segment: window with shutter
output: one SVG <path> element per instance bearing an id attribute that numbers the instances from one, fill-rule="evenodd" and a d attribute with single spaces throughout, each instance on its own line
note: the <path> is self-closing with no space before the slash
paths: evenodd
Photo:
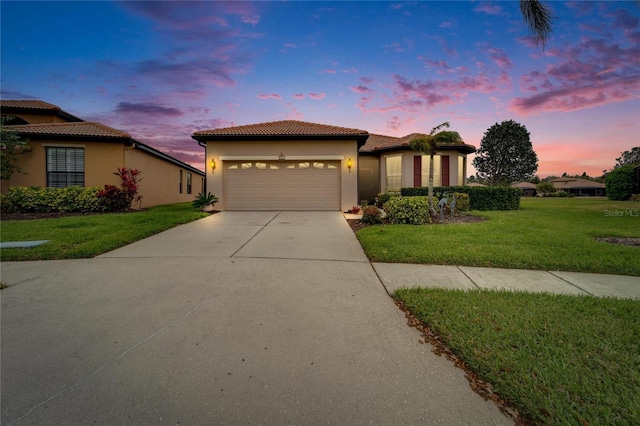
<path id="1" fill-rule="evenodd" d="M 62 188 L 72 186 L 84 186 L 85 180 L 85 157 L 84 148 L 48 147 L 46 152 L 47 154 L 47 187 Z"/>

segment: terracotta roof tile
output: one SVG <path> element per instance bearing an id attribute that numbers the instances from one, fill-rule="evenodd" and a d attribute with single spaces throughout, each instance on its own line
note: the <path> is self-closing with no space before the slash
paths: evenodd
<path id="1" fill-rule="evenodd" d="M 410 143 L 414 138 L 428 136 L 425 134 L 414 133 L 401 137 L 396 137 L 373 134 L 370 135 L 365 145 L 360 150 L 360 152 L 371 152 L 406 148 L 410 148 Z M 439 147 L 454 147 L 459 149 L 463 152 L 471 153 L 475 151 L 475 147 L 471 145 L 460 143 L 461 144 L 443 145 Z"/>
<path id="2" fill-rule="evenodd" d="M 9 108 L 32 109 L 58 111 L 62 109 L 55 105 L 39 100 L 0 100 L 0 108 Z"/>
<path id="3" fill-rule="evenodd" d="M 356 129 L 291 120 L 280 121 L 215 129 L 200 131 L 193 133 L 194 137 L 203 136 L 273 136 L 364 136 L 369 135 L 367 131 Z"/>
<path id="4" fill-rule="evenodd" d="M 21 134 L 30 135 L 57 136 L 82 137 L 94 137 L 121 138 L 132 139 L 129 134 L 99 123 L 89 122 L 67 122 L 65 123 L 49 123 L 37 124 L 15 125 L 5 126 L 6 129 L 15 131 Z"/>

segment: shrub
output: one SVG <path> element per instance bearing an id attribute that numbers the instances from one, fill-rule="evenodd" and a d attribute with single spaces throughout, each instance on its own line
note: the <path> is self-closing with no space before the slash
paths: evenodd
<path id="1" fill-rule="evenodd" d="M 9 188 L 6 194 L 1 197 L 1 207 L 3 212 L 10 213 L 33 213 L 56 212 L 100 212 L 104 211 L 104 206 L 97 197 L 97 191 L 101 188 L 91 187 L 86 188 L 75 186 L 63 188 L 19 187 L 15 186 Z"/>
<path id="2" fill-rule="evenodd" d="M 381 208 L 393 197 L 400 196 L 401 194 L 397 192 L 383 192 L 385 193 L 380 193 L 376 196 L 375 203 L 374 203 L 377 207 Z"/>
<path id="3" fill-rule="evenodd" d="M 140 202 L 142 197 L 139 193 L 140 171 L 136 169 L 118 168 L 114 174 L 120 178 L 121 182 L 120 188 L 110 185 L 105 185 L 104 188 L 97 193 L 97 197 L 102 201 L 106 211 L 114 212 L 128 210 L 134 201 Z"/>
<path id="4" fill-rule="evenodd" d="M 640 184 L 638 175 L 638 171 L 634 167 L 634 165 L 626 165 L 613 170 L 606 175 L 606 187 L 607 197 L 611 200 L 618 200 L 623 201 L 631 198 L 632 194 L 640 192 Z"/>
<path id="5" fill-rule="evenodd" d="M 555 193 L 557 192 L 557 188 L 550 182 L 540 182 L 537 186 L 537 190 L 542 193 L 546 196 L 551 193 Z"/>
<path id="6" fill-rule="evenodd" d="M 364 207 L 363 212 L 362 223 L 369 224 L 377 224 L 381 223 L 382 219 L 382 212 L 378 207 L 371 205 Z"/>
<path id="7" fill-rule="evenodd" d="M 454 192 L 454 196 L 456 200 L 455 210 L 456 212 L 469 211 L 470 207 L 470 199 L 468 194 L 458 192 Z M 451 202 L 449 201 L 445 206 L 444 210 L 445 214 L 450 214 L 451 212 L 450 206 Z M 433 205 L 437 207 L 437 202 Z M 451 198 L 449 193 L 449 199 Z"/>
<path id="8" fill-rule="evenodd" d="M 219 201 L 219 198 L 209 192 L 206 195 L 202 192 L 197 195 L 195 199 L 192 203 L 193 208 L 197 210 L 202 210 L 205 206 L 209 205 L 213 205 Z"/>
<path id="9" fill-rule="evenodd" d="M 403 224 L 420 225 L 427 224 L 432 222 L 429 212 L 428 202 L 426 197 L 393 197 L 384 205 L 384 209 L 387 213 L 388 218 L 390 223 L 395 224 Z"/>
<path id="10" fill-rule="evenodd" d="M 519 209 L 522 192 L 519 188 L 499 186 L 479 187 L 457 186 L 451 187 L 434 187 L 434 194 L 441 194 L 446 191 L 464 193 L 469 195 L 470 210 L 515 210 Z M 424 187 L 416 188 L 402 188 L 401 193 L 402 196 L 426 196 L 428 193 L 428 188 Z"/>

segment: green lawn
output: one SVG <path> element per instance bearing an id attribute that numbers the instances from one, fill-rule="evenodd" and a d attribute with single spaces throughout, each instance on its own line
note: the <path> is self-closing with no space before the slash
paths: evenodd
<path id="1" fill-rule="evenodd" d="M 640 276 L 640 248 L 596 241 L 597 237 L 640 237 L 640 202 L 616 202 L 601 198 L 523 198 L 520 211 L 470 212 L 488 219 L 482 222 L 444 225 L 383 225 L 368 227 L 359 231 L 357 235 L 367 255 L 372 261 L 398 263 L 443 264 L 450 265 L 607 273 Z"/>
<path id="2" fill-rule="evenodd" d="M 144 211 L 129 213 L 88 215 L 49 219 L 0 221 L 0 241 L 50 240 L 50 242 L 39 247 L 28 249 L 20 248 L 2 249 L 0 255 L 2 261 L 90 258 L 160 232 L 175 226 L 206 217 L 208 214 L 194 210 L 190 203 L 182 203 L 154 207 Z"/>
<path id="3" fill-rule="evenodd" d="M 628 300 L 579 296 L 519 293 L 487 290 L 457 291 L 438 289 L 400 289 L 393 295 L 421 321 L 437 333 L 446 347 L 461 359 L 482 379 L 491 383 L 494 392 L 534 424 L 573 425 L 640 425 L 640 300 Z"/>

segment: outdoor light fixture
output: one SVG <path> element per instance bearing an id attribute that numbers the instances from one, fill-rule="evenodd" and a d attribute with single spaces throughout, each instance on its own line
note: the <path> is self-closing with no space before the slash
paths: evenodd
<path id="1" fill-rule="evenodd" d="M 212 172 L 215 172 L 216 166 L 215 159 L 212 158 L 211 161 L 211 166 Z"/>
<path id="2" fill-rule="evenodd" d="M 349 170 L 349 174 L 351 172 L 352 164 L 353 166 L 352 161 L 352 160 L 350 157 L 347 162 L 347 166 Z"/>

